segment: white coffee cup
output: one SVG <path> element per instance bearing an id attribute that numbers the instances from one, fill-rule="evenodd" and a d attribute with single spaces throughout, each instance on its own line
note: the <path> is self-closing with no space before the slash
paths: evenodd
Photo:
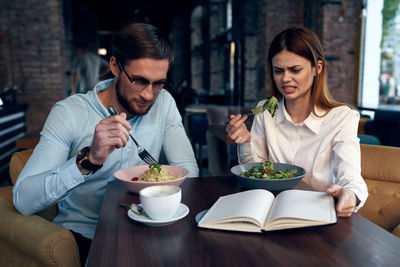
<path id="1" fill-rule="evenodd" d="M 139 193 L 140 202 L 144 210 L 149 217 L 154 220 L 166 220 L 171 218 L 177 211 L 180 205 L 181 201 L 181 188 L 177 186 L 173 185 L 158 185 L 154 186 L 151 186 L 141 189 Z"/>

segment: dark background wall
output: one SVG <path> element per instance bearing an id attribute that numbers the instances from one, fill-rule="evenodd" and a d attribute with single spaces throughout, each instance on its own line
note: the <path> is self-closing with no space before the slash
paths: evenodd
<path id="1" fill-rule="evenodd" d="M 51 107 L 56 101 L 63 99 L 66 95 L 68 83 L 66 72 L 70 67 L 70 47 L 64 27 L 63 10 L 63 0 L 40 0 L 16 1 L 0 0 L 0 88 L 14 85 L 18 86 L 18 102 L 29 104 L 27 115 L 27 127 L 29 131 L 35 131 L 41 128 Z"/>
<path id="2" fill-rule="evenodd" d="M 328 78 L 331 91 L 334 97 L 347 103 L 356 104 L 357 94 L 358 64 L 361 0 L 334 1 L 312 0 L 293 1 L 251 0 L 246 1 L 232 0 L 232 28 L 226 29 L 226 1 L 221 0 L 165 1 L 157 0 L 139 1 L 117 0 L 113 1 L 39 0 L 20 1 L 0 0 L 0 89 L 14 85 L 19 86 L 18 102 L 28 104 L 27 121 L 28 132 L 35 132 L 41 129 L 51 107 L 56 102 L 66 97 L 70 88 L 70 76 L 71 64 L 77 41 L 88 40 L 94 48 L 108 44 L 112 33 L 123 23 L 130 21 L 147 21 L 159 27 L 170 36 L 175 48 L 176 63 L 170 77 L 176 85 L 185 78 L 194 89 L 201 89 L 214 94 L 227 93 L 224 104 L 229 103 L 252 106 L 260 99 L 271 94 L 266 66 L 266 51 L 273 37 L 283 29 L 293 26 L 305 26 L 315 31 L 322 41 L 328 61 Z M 241 92 L 229 91 L 230 44 L 233 40 L 236 45 L 236 52 L 240 50 L 239 58 L 236 58 L 234 87 Z"/>

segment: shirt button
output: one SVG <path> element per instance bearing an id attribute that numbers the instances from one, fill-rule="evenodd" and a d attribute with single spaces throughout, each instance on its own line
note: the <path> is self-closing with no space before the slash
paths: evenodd
<path id="1" fill-rule="evenodd" d="M 79 182 L 75 179 L 74 178 L 72 182 L 74 183 L 72 184 L 77 184 Z"/>

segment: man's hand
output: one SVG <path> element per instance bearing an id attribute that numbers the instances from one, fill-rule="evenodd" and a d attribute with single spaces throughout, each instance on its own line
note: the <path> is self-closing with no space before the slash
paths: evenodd
<path id="1" fill-rule="evenodd" d="M 96 125 L 95 130 L 94 137 L 91 146 L 89 157 L 89 161 L 94 164 L 104 164 L 109 154 L 117 148 L 125 147 L 127 142 L 129 139 L 129 131 L 131 128 L 129 124 L 126 119 L 126 114 L 122 112 L 118 115 L 112 116 L 108 118 L 102 120 Z"/>
<path id="2" fill-rule="evenodd" d="M 335 184 L 332 184 L 327 187 L 326 192 L 337 198 L 338 198 L 338 203 L 337 201 L 336 209 L 338 217 L 349 217 L 353 214 L 355 206 L 357 205 L 358 199 L 353 191 L 344 188 L 340 186 Z"/>
<path id="3" fill-rule="evenodd" d="M 240 114 L 238 115 L 230 115 L 230 119 L 231 119 L 227 127 L 226 128 L 226 132 L 228 133 L 228 137 L 233 140 L 236 144 L 242 144 L 248 142 L 250 142 L 251 138 L 251 135 L 246 126 L 244 122 L 247 118 L 247 115 L 243 116 Z"/>

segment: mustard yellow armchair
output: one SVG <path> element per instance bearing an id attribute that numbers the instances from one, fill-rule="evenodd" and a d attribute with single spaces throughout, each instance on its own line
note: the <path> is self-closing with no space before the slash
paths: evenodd
<path id="1" fill-rule="evenodd" d="M 35 215 L 27 216 L 23 216 L 15 210 L 12 199 L 12 186 L 0 188 L 0 266 L 76 266 L 80 266 L 80 261 L 78 249 L 76 242 L 71 232 L 63 227 L 51 222 L 51 220 L 57 213 L 56 205 Z M 22 169 L 32 152 L 31 149 L 13 153 L 10 163 L 10 174 L 12 185 L 14 185 L 17 178 Z"/>
<path id="2" fill-rule="evenodd" d="M 364 206 L 357 212 L 361 215 L 399 237 L 400 237 L 400 148 L 396 147 L 369 145 L 361 145 L 361 159 L 362 175 L 368 187 L 369 196 Z"/>

